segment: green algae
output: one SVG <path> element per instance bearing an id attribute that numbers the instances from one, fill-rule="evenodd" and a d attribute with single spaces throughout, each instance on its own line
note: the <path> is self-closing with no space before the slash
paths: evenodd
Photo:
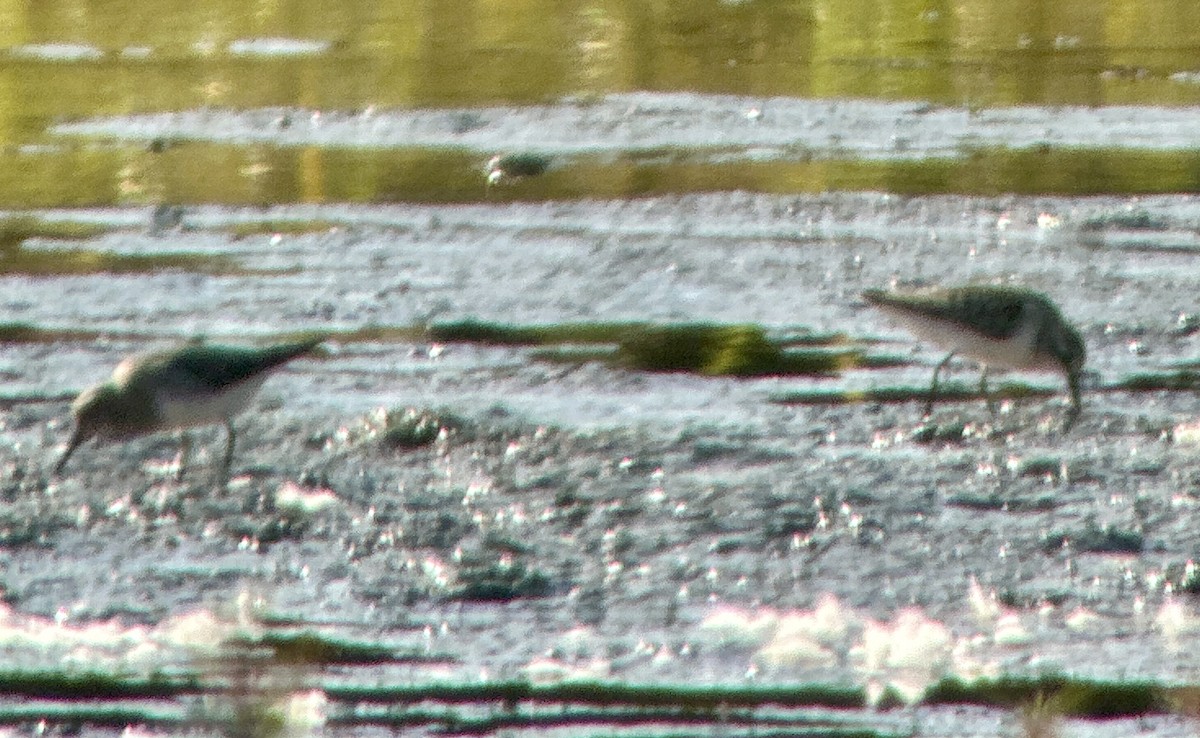
<path id="1" fill-rule="evenodd" d="M 1108 681 L 1083 679 L 1060 675 L 1044 675 L 1035 677 L 1012 676 L 966 682 L 956 678 L 943 679 L 925 692 L 923 703 L 929 705 L 952 704 L 969 704 L 1012 708 L 1033 703 L 1039 699 L 1051 700 L 1053 706 L 1061 715 L 1096 719 L 1115 718 L 1166 712 L 1170 711 L 1169 688 L 1149 681 Z"/>
<path id="2" fill-rule="evenodd" d="M 1164 567 L 1163 578 L 1171 586 L 1171 590 L 1177 593 L 1195 595 L 1200 593 L 1200 569 L 1192 560 L 1182 563 L 1172 563 Z"/>
<path id="3" fill-rule="evenodd" d="M 1143 208 L 1137 208 L 1124 211 L 1104 214 L 1087 218 L 1081 225 L 1081 229 L 1085 231 L 1093 231 L 1110 229 L 1156 231 L 1168 230 L 1170 224 L 1168 220 Z"/>
<path id="4" fill-rule="evenodd" d="M 25 322 L 0 323 L 0 343 L 27 343 L 34 344 L 64 342 L 93 342 L 101 339 L 131 341 L 142 341 L 156 337 L 151 334 L 125 331 L 105 331 L 44 327 Z M 316 338 L 327 340 L 333 336 L 329 331 L 284 331 L 259 338 L 262 343 L 301 342 Z M 186 339 L 190 341 L 243 341 L 245 337 L 212 337 L 202 334 L 198 334 Z M 327 350 L 319 346 L 307 353 L 305 358 L 320 358 L 328 355 Z"/>
<path id="5" fill-rule="evenodd" d="M 49 548 L 53 546 L 63 532 L 77 530 L 84 526 L 77 515 L 61 510 L 45 511 L 32 516 L 26 508 L 13 505 L 5 505 L 0 510 L 0 547 L 13 548 L 32 546 Z"/>
<path id="6" fill-rule="evenodd" d="M 599 360 L 622 368 L 659 372 L 691 372 L 708 376 L 831 375 L 845 369 L 870 363 L 860 351 L 786 350 L 762 328 L 754 325 L 697 323 L 658 325 L 636 322 L 562 324 L 541 326 L 522 326 L 468 320 L 431 326 L 428 332 L 430 339 L 442 341 L 465 341 L 501 345 L 527 345 L 557 348 L 538 352 L 537 358 L 558 361 L 578 361 Z M 807 346 L 844 343 L 846 338 L 838 333 L 823 337 L 787 338 L 791 345 L 801 341 Z M 613 349 L 579 348 L 595 344 L 616 345 Z"/>
<path id="7" fill-rule="evenodd" d="M 913 430 L 910 437 L 914 442 L 922 444 L 929 444 L 964 443 L 970 438 L 974 431 L 974 426 L 964 421 L 953 421 L 939 422 L 927 421 L 922 423 Z"/>
<path id="8" fill-rule="evenodd" d="M 539 684 L 524 680 L 484 682 L 475 681 L 363 685 L 336 683 L 317 685 L 331 700 L 362 704 L 398 704 L 422 702 L 453 704 L 526 703 L 638 708 L 670 708 L 705 713 L 728 709 L 801 708 L 863 709 L 868 706 L 864 689 L 855 686 L 808 684 L 746 686 L 674 684 L 644 684 L 583 680 Z M 1112 718 L 1170 711 L 1170 696 L 1186 688 L 1143 680 L 1117 681 L 1093 680 L 1058 674 L 1034 676 L 1014 676 L 968 681 L 953 677 L 944 678 L 927 689 L 922 702 L 927 705 L 959 704 L 1014 708 L 1042 696 L 1054 698 L 1065 715 L 1094 718 Z M 220 684 L 195 675 L 137 678 L 97 672 L 81 674 L 14 671 L 0 673 L 0 694 L 38 699 L 159 699 L 220 689 Z M 286 663 L 371 665 L 396 654 L 377 644 L 356 644 L 302 633 L 246 642 L 253 647 L 269 645 L 272 653 L 299 645 L 300 659 L 288 657 Z"/>
<path id="9" fill-rule="evenodd" d="M 645 327 L 622 336 L 612 360 L 617 366 L 642 370 L 664 372 L 692 372 L 708 376 L 755 376 L 777 374 L 809 374 L 828 375 L 857 364 L 858 352 L 784 351 L 769 339 L 761 328 L 751 325 L 682 324 L 684 325 Z"/>
<path id="10" fill-rule="evenodd" d="M 269 631 L 258 637 L 243 637 L 234 639 L 228 644 L 236 648 L 266 649 L 275 663 L 299 665 L 374 665 L 390 663 L 443 663 L 450 659 L 409 650 L 401 650 L 375 643 L 332 637 L 308 629 L 297 632 Z"/>
<path id="11" fill-rule="evenodd" d="M 884 368 L 906 363 L 903 359 L 885 355 L 868 355 L 858 349 L 832 348 L 852 342 L 844 333 L 819 334 L 792 330 L 780 338 L 773 338 L 765 328 L 749 324 L 689 323 L 659 325 L 642 322 L 612 322 L 521 325 L 470 319 L 435 323 L 426 327 L 371 326 L 333 334 L 341 342 L 401 342 L 421 339 L 436 342 L 539 348 L 531 355 L 538 360 L 563 363 L 600 362 L 627 369 L 656 372 L 689 372 L 707 376 L 758 376 L 791 375 L 829 376 L 850 368 Z"/>
<path id="12" fill-rule="evenodd" d="M 1014 471 L 1017 476 L 1028 477 L 1038 477 L 1047 478 L 1058 481 L 1069 477 L 1069 465 L 1058 455 L 1045 455 L 1043 456 L 1035 456 L 1019 460 Z"/>

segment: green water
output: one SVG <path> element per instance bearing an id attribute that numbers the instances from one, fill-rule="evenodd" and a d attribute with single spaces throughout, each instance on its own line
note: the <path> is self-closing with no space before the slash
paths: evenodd
<path id="1" fill-rule="evenodd" d="M 479 162 L 462 153 L 422 150 L 343 151 L 305 147 L 184 145 L 156 155 L 143 145 L 64 140 L 45 133 L 52 123 L 98 115 L 290 106 L 333 111 L 542 103 L 562 98 L 639 90 L 803 97 L 909 100 L 973 108 L 1018 105 L 1191 105 L 1200 103 L 1200 84 L 1185 76 L 1200 69 L 1200 5 L 1182 0 L 1015 2 L 1009 0 L 925 1 L 768 0 L 500 1 L 429 0 L 250 2 L 8 2 L 0 2 L 0 207 L 197 202 L 253 204 L 305 201 L 465 201 L 498 198 L 604 197 L 736 188 L 775 192 L 897 187 L 899 191 L 1138 192 L 1194 190 L 1194 156 L 1184 167 L 1120 152 L 1064 152 L 1053 163 L 997 152 L 988 176 L 974 177 L 979 161 L 935 164 L 914 176 L 912 163 L 750 164 L 715 166 L 588 162 L 519 192 L 485 193 L 478 174 Z M 259 53 L 248 40 L 286 38 L 310 44 L 273 54 Z M 1077 173 L 1065 186 L 1056 174 Z"/>

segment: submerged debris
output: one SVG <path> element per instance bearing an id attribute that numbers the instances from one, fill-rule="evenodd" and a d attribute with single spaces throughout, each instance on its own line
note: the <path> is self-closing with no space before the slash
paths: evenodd
<path id="1" fill-rule="evenodd" d="M 409 407 L 394 409 L 379 408 L 360 420 L 355 426 L 345 428 L 338 433 L 339 440 L 352 445 L 368 443 L 385 450 L 402 451 L 415 449 L 432 444 L 440 438 L 446 438 L 467 428 L 470 424 L 461 418 L 449 413 Z"/>

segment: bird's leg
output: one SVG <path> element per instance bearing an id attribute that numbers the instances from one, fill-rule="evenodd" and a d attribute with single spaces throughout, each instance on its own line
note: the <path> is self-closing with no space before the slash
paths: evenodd
<path id="1" fill-rule="evenodd" d="M 1064 419 L 1062 431 L 1064 434 L 1070 429 L 1079 416 L 1082 408 L 1081 399 L 1081 388 L 1080 377 L 1078 373 L 1072 373 L 1068 375 L 1068 383 L 1070 395 L 1070 406 Z"/>
<path id="2" fill-rule="evenodd" d="M 990 414 L 994 422 L 997 415 L 998 409 L 997 403 L 994 397 L 989 393 L 987 383 L 988 369 L 987 365 L 983 365 L 980 380 L 979 391 L 985 400 Z"/>
<path id="3" fill-rule="evenodd" d="M 934 371 L 929 392 L 929 396 L 923 417 L 927 418 L 931 416 L 936 396 L 938 384 L 938 375 L 955 355 L 955 352 L 950 352 L 937 366 Z"/>
<path id="4" fill-rule="evenodd" d="M 177 467 L 175 477 L 176 482 L 182 482 L 187 462 L 190 456 L 191 448 L 191 435 L 185 430 L 181 430 L 180 435 L 180 445 L 177 457 Z"/>
<path id="5" fill-rule="evenodd" d="M 221 477 L 220 481 L 223 488 L 228 484 L 231 468 L 236 437 L 235 431 L 231 418 L 226 418 L 224 422 L 227 432 L 227 439 L 222 467 Z"/>

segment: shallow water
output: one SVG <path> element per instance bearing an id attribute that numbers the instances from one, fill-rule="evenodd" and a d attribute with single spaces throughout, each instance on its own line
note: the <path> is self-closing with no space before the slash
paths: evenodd
<path id="1" fill-rule="evenodd" d="M 744 132 L 781 120 L 774 98 L 867 99 L 948 109 L 951 117 L 1019 105 L 1050 106 L 1016 115 L 1017 123 L 1035 126 L 1061 115 L 1058 106 L 1190 106 L 1200 102 L 1190 9 L 1175 2 L 1056 3 L 1054 9 L 983 1 L 958 6 L 815 2 L 593 3 L 514 2 L 504 6 L 445 1 L 414 6 L 410 3 L 185 4 L 107 3 L 101 8 L 54 2 L 8 9 L 0 65 L 0 206 L 21 207 L 152 204 L 162 202 L 242 204 L 479 200 L 489 194 L 474 184 L 478 171 L 497 149 L 538 144 L 539 123 L 507 115 L 531 137 L 491 139 L 481 152 L 468 141 L 413 141 L 372 130 L 356 137 L 300 142 L 295 150 L 278 148 L 291 138 L 284 129 L 249 139 L 208 116 L 198 138 L 127 139 L 128 124 L 109 142 L 55 136 L 55 124 L 100 116 L 207 110 L 260 110 L 279 128 L 310 129 L 324 115 L 372 117 L 374 111 L 464 108 L 444 117 L 448 129 L 466 132 L 489 121 L 487 106 L 548 104 L 569 96 L 587 104 L 614 93 L 687 91 L 748 96 L 727 114 L 745 116 Z M 524 199 L 625 196 L 739 189 L 773 192 L 895 188 L 904 192 L 1175 192 L 1192 188 L 1194 167 L 1124 150 L 1144 145 L 1108 123 L 1062 121 L 1085 136 L 1108 133 L 1112 140 L 1079 144 L 1043 136 L 992 141 L 953 141 L 984 156 L 948 170 L 919 144 L 898 162 L 863 167 L 856 139 L 871 128 L 839 130 L 837 144 L 814 147 L 803 135 L 804 121 L 782 118 L 799 139 L 788 150 L 746 151 L 736 138 L 725 143 L 722 163 L 694 154 L 690 137 L 662 136 L 657 157 L 621 144 L 609 150 L 617 159 L 579 160 L 519 195 Z M 895 114 L 873 126 L 889 129 L 883 151 L 907 150 L 906 116 Z M 696 128 L 706 147 L 723 140 L 706 124 Z M 689 124 L 689 112 L 680 109 L 665 125 Z M 815 156 L 827 162 L 817 167 L 791 162 Z M 1172 130 L 1191 131 L 1186 115 Z"/>
<path id="2" fill-rule="evenodd" d="M 1181 3 L 890 5 L 754 1 L 721 3 L 279 4 L 44 3 L 6 11 L 0 69 L 0 203 L 21 217 L 0 249 L 0 309 L 11 340 L 1 345 L 0 561 L 9 665 L 74 670 L 85 664 L 132 674 L 195 667 L 208 657 L 193 616 L 254 629 L 283 622 L 445 656 L 445 662 L 324 667 L 284 680 L 286 692 L 347 680 L 361 683 L 596 678 L 638 683 L 786 684 L 806 681 L 919 690 L 944 675 L 1070 673 L 1196 684 L 1199 611 L 1180 589 L 1195 546 L 1195 384 L 1136 393 L 1122 387 L 1139 372 L 1164 377 L 1196 361 L 1200 202 L 1195 191 L 1195 22 Z M 241 418 L 234 485 L 217 494 L 210 476 L 221 433 L 200 432 L 196 463 L 181 485 L 173 480 L 171 437 L 81 450 L 61 480 L 47 473 L 67 434 L 67 398 L 131 353 L 196 335 L 243 341 L 313 328 L 340 332 L 325 356 L 289 365 Z M 919 398 L 940 355 L 873 312 L 859 296 L 864 288 L 976 281 L 1021 283 L 1052 294 L 1089 344 L 1086 411 L 1067 437 L 1057 432 L 1065 404 L 1058 376 L 1019 377 L 1043 394 L 1003 402 L 996 418 L 978 401 L 942 404 L 923 426 Z M 549 360 L 534 347 L 433 341 L 423 327 L 464 318 L 519 326 L 618 322 L 754 324 L 773 336 L 844 334 L 848 347 L 903 360 L 824 376 L 737 378 L 631 371 L 596 361 Z M 1017 724 L 1015 711 L 929 707 L 853 716 L 885 733 L 993 734 Z M 381 444 L 378 408 L 438 408 L 448 429 L 438 441 L 409 451 Z M 1191 734 L 1188 719 L 1161 714 L 1140 721 L 1065 722 L 1066 734 Z M 488 158 L 508 149 L 549 156 L 545 174 L 488 185 Z M 515 566 L 532 573 L 514 602 L 473 602 L 463 587 Z M 838 401 L 876 388 L 911 389 L 910 402 Z M 192 711 L 207 700 L 183 695 L 170 708 Z M 955 364 L 952 381 L 972 385 L 976 374 Z"/>
<path id="3" fill-rule="evenodd" d="M 1147 678 L 1191 682 L 1198 667 L 1185 643 L 1198 615 L 1166 590 L 1190 556 L 1194 433 L 1188 392 L 1121 393 L 1112 386 L 1139 370 L 1166 369 L 1195 356 L 1195 336 L 1177 320 L 1196 292 L 1188 251 L 1144 250 L 1156 238 L 1167 245 L 1200 226 L 1200 206 L 1190 198 L 902 198 L 881 194 L 769 195 L 717 194 L 628 201 L 458 206 L 320 206 L 188 210 L 184 230 L 151 237 L 128 227 L 84 241 L 88 248 L 122 255 L 179 250 L 234 257 L 261 270 L 256 274 L 162 273 L 6 278 L 6 309 L 21 322 L 93 330 L 112 338 L 8 344 L 2 365 L 8 396 L 24 397 L 5 414 L 3 457 L 8 481 L 4 553 L 6 600 L 20 612 L 82 624 L 107 619 L 155 628 L 198 607 L 215 610 L 245 587 L 265 598 L 270 613 L 370 640 L 412 639 L 453 656 L 450 666 L 410 668 L 405 679 L 503 677 L 530 673 L 587 674 L 634 682 L 774 680 L 862 683 L 854 651 L 875 623 L 894 623 L 914 606 L 948 639 L 928 645 L 936 674 L 1071 672 L 1112 679 Z M 46 473 L 68 430 L 62 392 L 101 378 L 122 355 L 199 332 L 224 340 L 311 328 L 405 327 L 466 317 L 526 324 L 635 320 L 750 323 L 788 332 L 836 332 L 916 360 L 911 366 L 850 370 L 834 377 L 708 378 L 539 361 L 531 348 L 431 342 L 331 342 L 328 357 L 297 363 L 271 380 L 253 410 L 239 419 L 238 481 L 225 495 L 210 489 L 220 433 L 201 433 L 197 464 L 182 485 L 171 481 L 171 438 L 82 450 L 61 481 Z M 865 305 L 858 292 L 896 278 L 957 282 L 1010 273 L 1058 297 L 1089 343 L 1092 389 L 1079 425 L 1063 438 L 1061 381 L 1051 376 L 1029 379 L 1059 395 L 1007 402 L 994 422 L 981 401 L 940 405 L 933 434 L 920 432 L 920 390 L 910 403 L 793 403 L 796 393 L 924 385 L 939 353 L 914 342 Z M 835 595 L 846 638 L 805 657 L 769 643 L 769 632 L 711 624 L 723 608 L 758 616 L 805 616 L 826 595 Z M 474 557 L 507 556 L 548 576 L 550 596 L 507 605 L 462 604 L 453 596 Z M 411 453 L 379 447 L 368 429 L 374 407 L 446 408 L 474 427 Z M 1084 541 L 1104 526 L 1142 541 L 1139 553 L 1094 553 L 1051 542 L 1061 535 Z M 294 484 L 335 494 L 331 508 L 279 517 L 280 494 Z M 309 233 L 230 235 L 223 228 L 256 219 L 337 224 Z M 52 215 L 92 223 L 140 222 L 131 211 L 71 211 Z M 1129 242 L 1119 226 L 1134 208 L 1160 220 Z M 587 640 L 580 656 L 555 645 L 565 638 Z M 131 663 L 118 643 L 113 663 Z M 353 678 L 380 678 L 364 667 Z"/>

